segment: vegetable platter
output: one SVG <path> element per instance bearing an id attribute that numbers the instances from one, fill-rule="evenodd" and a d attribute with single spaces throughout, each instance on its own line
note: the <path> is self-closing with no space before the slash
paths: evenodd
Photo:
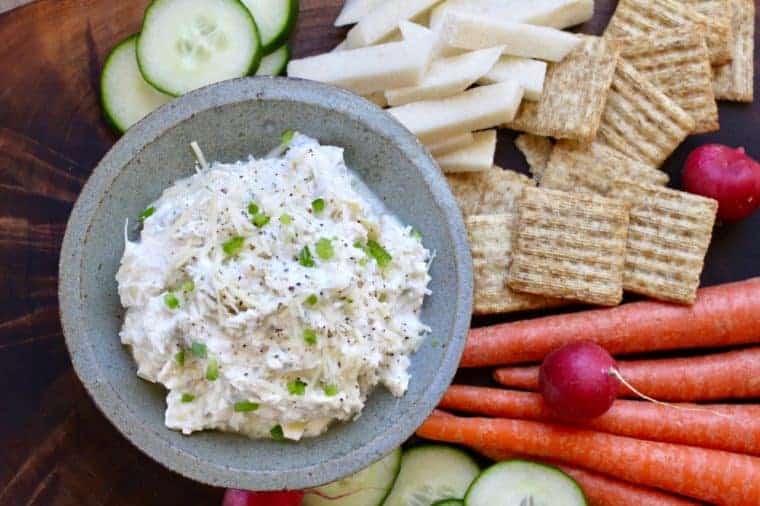
<path id="1" fill-rule="evenodd" d="M 0 448 L 11 448 L 0 458 L 0 504 L 64 505 L 95 504 L 220 504 L 224 491 L 197 484 L 168 472 L 132 447 L 97 411 L 72 370 L 59 325 L 56 292 L 58 254 L 66 220 L 76 198 L 95 164 L 119 137 L 102 118 L 100 87 L 101 71 L 112 48 L 141 29 L 147 1 L 87 0 L 38 0 L 0 14 L 0 34 L 5 42 L 0 49 L 0 210 L 0 302 L 0 403 L 10 408 L 0 427 Z M 717 227 L 706 259 L 701 285 L 708 286 L 760 276 L 760 212 L 741 222 Z M 689 152 L 708 141 L 745 148 L 752 157 L 759 158 L 757 134 L 760 130 L 760 100 L 752 104 L 720 103 L 720 132 L 690 136 L 662 166 L 674 188 L 681 188 L 681 169 Z M 343 4 L 338 0 L 302 0 L 299 4 L 300 16 L 289 41 L 293 59 L 331 51 L 344 39 L 349 28 L 332 26 Z M 527 173 L 527 164 L 512 142 L 516 133 L 501 129 L 495 161 L 498 165 Z M 579 28 L 585 33 L 600 34 L 618 3 L 612 0 L 597 0 L 594 19 Z M 462 369 L 456 383 L 493 386 L 490 369 Z M 567 311 L 563 309 L 506 316 L 475 317 L 474 327 Z M 282 24 L 273 23 L 260 41 L 260 52 L 281 45 Z M 579 483 L 593 482 L 603 489 L 606 478 L 575 468 L 562 468 Z M 520 398 L 501 399 L 500 408 L 529 409 L 533 393 Z M 630 416 L 623 400 L 602 423 L 615 424 Z M 504 468 L 480 476 L 483 501 L 487 501 L 489 474 L 499 480 Z M 425 430 L 428 435 L 439 433 L 450 423 L 439 417 Z M 534 425 L 523 427 L 501 425 L 493 430 L 502 434 L 519 429 L 524 435 Z M 471 404 L 464 391 L 448 401 Z M 0 0 L 0 13 L 20 2 Z M 648 354 L 649 359 L 668 359 L 672 352 Z M 259 57 L 252 49 L 243 67 Z M 534 464 L 517 463 L 518 474 Z M 511 456 L 483 450 L 499 460 Z M 555 472 L 533 467 L 532 474 Z M 569 495 L 574 488 L 563 481 Z M 617 364 L 626 375 L 623 359 Z M 655 416 L 660 406 L 650 406 Z M 755 96 L 760 96 L 755 80 Z"/>

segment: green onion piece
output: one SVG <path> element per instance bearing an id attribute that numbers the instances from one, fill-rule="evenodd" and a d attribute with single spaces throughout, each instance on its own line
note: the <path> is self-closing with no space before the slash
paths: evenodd
<path id="1" fill-rule="evenodd" d="M 416 239 L 418 240 L 422 240 L 422 235 L 420 231 L 414 228 L 412 228 L 411 233 L 410 232 L 411 237 Z"/>
<path id="2" fill-rule="evenodd" d="M 326 238 L 321 238 L 316 244 L 315 248 L 316 252 L 320 259 L 325 260 L 331 259 L 334 255 L 334 251 L 331 240 Z"/>
<path id="3" fill-rule="evenodd" d="M 177 309 L 180 305 L 180 301 L 173 292 L 167 292 L 164 297 L 164 302 L 166 306 L 170 309 Z"/>
<path id="4" fill-rule="evenodd" d="M 358 239 L 353 243 L 353 247 L 364 251 L 365 250 L 365 246 L 363 242 L 359 239 Z"/>
<path id="5" fill-rule="evenodd" d="M 295 133 L 293 130 L 287 130 L 282 133 L 281 137 L 281 141 L 282 145 L 287 145 L 293 140 Z"/>
<path id="6" fill-rule="evenodd" d="M 177 364 L 182 368 L 185 364 L 185 349 L 181 350 L 175 354 L 175 360 Z"/>
<path id="7" fill-rule="evenodd" d="M 316 344 L 317 340 L 317 335 L 316 333 L 313 329 L 309 328 L 305 328 L 303 331 L 303 337 L 306 343 L 310 345 L 312 345 Z"/>
<path id="8" fill-rule="evenodd" d="M 391 261 L 392 257 L 380 244 L 373 240 L 368 240 L 367 245 L 367 253 L 376 260 L 377 264 L 381 267 L 387 266 Z"/>
<path id="9" fill-rule="evenodd" d="M 192 394 L 187 393 L 183 393 L 181 397 L 181 402 L 183 403 L 187 403 L 192 402 L 195 398 L 196 397 Z"/>
<path id="10" fill-rule="evenodd" d="M 227 256 L 234 256 L 238 254 L 243 248 L 244 243 L 245 239 L 240 236 L 236 236 L 223 243 L 222 248 L 224 252 Z"/>
<path id="11" fill-rule="evenodd" d="M 189 280 L 184 282 L 181 286 L 181 291 L 185 293 L 189 293 L 195 290 L 194 280 Z"/>
<path id="12" fill-rule="evenodd" d="M 210 358 L 207 363 L 206 374 L 206 379 L 210 381 L 216 381 L 219 377 L 219 368 L 218 361 L 214 358 Z"/>
<path id="13" fill-rule="evenodd" d="M 288 382 L 287 387 L 289 394 L 294 395 L 301 396 L 305 395 L 305 392 L 307 384 L 299 379 L 293 380 L 295 381 Z"/>
<path id="14" fill-rule="evenodd" d="M 299 264 L 305 267 L 314 267 L 315 263 L 310 250 L 308 246 L 304 246 L 300 252 L 298 256 L 298 260 Z"/>
<path id="15" fill-rule="evenodd" d="M 315 214 L 319 214 L 323 212 L 325 208 L 326 204 L 325 205 L 325 200 L 321 198 L 319 198 L 312 201 L 312 208 Z"/>
<path id="16" fill-rule="evenodd" d="M 288 225 L 292 223 L 293 219 L 289 214 L 282 214 L 279 219 L 280 223 L 284 225 Z"/>
<path id="17" fill-rule="evenodd" d="M 138 220 L 143 221 L 154 214 L 155 212 L 155 208 L 154 206 L 150 206 L 146 208 L 138 215 Z"/>
<path id="18" fill-rule="evenodd" d="M 263 213 L 258 213 L 253 216 L 253 217 L 251 221 L 256 227 L 260 228 L 264 226 L 269 223 L 270 219 L 271 218 L 267 215 Z"/>
<path id="19" fill-rule="evenodd" d="M 248 204 L 248 213 L 253 216 L 259 213 L 260 210 L 258 205 L 256 203 L 252 202 Z"/>
<path id="20" fill-rule="evenodd" d="M 254 402 L 246 401 L 241 401 L 234 404 L 233 408 L 235 412 L 250 412 L 255 411 L 259 408 L 259 404 Z"/>
<path id="21" fill-rule="evenodd" d="M 363 267 L 367 265 L 367 259 L 365 258 L 363 258 L 359 260 L 359 265 Z"/>
<path id="22" fill-rule="evenodd" d="M 318 299 L 317 295 L 313 294 L 310 294 L 306 299 L 306 303 L 311 306 L 313 306 L 317 304 L 318 303 Z"/>
<path id="23" fill-rule="evenodd" d="M 199 358 L 205 359 L 207 356 L 207 346 L 203 343 L 195 341 L 191 345 L 191 352 L 194 357 Z"/>
<path id="24" fill-rule="evenodd" d="M 327 385 L 323 387 L 324 394 L 331 397 L 336 395 L 339 391 L 338 386 L 336 385 Z"/>
<path id="25" fill-rule="evenodd" d="M 281 425 L 276 425 L 270 430 L 270 434 L 272 438 L 276 441 L 284 441 L 285 439 L 283 431 Z"/>

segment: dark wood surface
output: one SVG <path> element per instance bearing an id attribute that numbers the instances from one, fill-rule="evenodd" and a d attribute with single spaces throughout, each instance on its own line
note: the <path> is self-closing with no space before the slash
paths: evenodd
<path id="1" fill-rule="evenodd" d="M 94 166 L 117 138 L 102 121 L 96 92 L 102 60 L 112 44 L 138 29 L 146 0 L 40 0 L 0 16 L 0 244 L 0 505 L 217 505 L 223 491 L 191 482 L 160 467 L 130 445 L 98 412 L 73 372 L 60 329 L 57 302 L 57 261 L 66 220 L 78 193 Z M 760 216 L 742 224 L 719 229 L 709 255 L 703 282 L 711 284 L 760 274 Z M 677 170 L 689 149 L 708 140 L 745 146 L 752 155 L 760 158 L 760 145 L 756 142 L 760 127 L 760 107 L 721 104 L 721 133 L 690 138 L 666 165 L 678 185 Z M 294 40 L 295 55 L 301 56 L 326 51 L 338 43 L 345 31 L 331 27 L 341 0 L 304 0 Z M 524 162 L 508 140 L 513 134 L 504 131 L 497 158 L 502 166 L 524 170 Z M 597 16 L 583 31 L 599 33 L 616 2 L 597 1 Z"/>

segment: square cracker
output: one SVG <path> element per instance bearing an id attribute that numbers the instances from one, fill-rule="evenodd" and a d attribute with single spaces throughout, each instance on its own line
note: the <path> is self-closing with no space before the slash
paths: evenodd
<path id="1" fill-rule="evenodd" d="M 734 40 L 732 48 L 733 59 L 731 63 L 720 66 L 714 68 L 714 90 L 717 99 L 741 102 L 753 102 L 754 74 L 754 42 L 755 20 L 755 0 L 731 0 L 731 21 L 734 32 Z"/>
<path id="2" fill-rule="evenodd" d="M 531 173 L 536 181 L 540 181 L 542 175 L 545 169 L 552 151 L 552 142 L 550 138 L 529 134 L 521 134 L 515 140 L 515 144 L 518 149 L 525 157 Z"/>
<path id="3" fill-rule="evenodd" d="M 493 169 L 487 171 L 456 174 L 447 174 L 446 178 L 464 216 L 476 214 L 495 214 L 513 212 L 516 206 L 515 202 L 526 185 L 534 186 L 535 182 L 527 176 L 511 170 L 505 170 L 495 166 Z"/>
<path id="4" fill-rule="evenodd" d="M 654 84 L 679 106 L 692 116 L 696 123 L 693 133 L 703 133 L 719 130 L 718 111 L 713 90 L 712 73 L 707 47 L 702 34 L 689 30 L 680 30 L 626 39 L 621 42 L 621 58 L 635 67 L 640 74 Z"/>
<path id="5" fill-rule="evenodd" d="M 734 42 L 734 29 L 731 22 L 731 5 L 732 0 L 675 0 L 691 8 L 708 19 L 708 29 L 713 29 L 717 26 L 723 41 L 728 49 L 729 56 L 724 55 L 725 63 L 731 60 L 730 52 Z M 708 49 L 711 44 L 708 43 Z"/>
<path id="6" fill-rule="evenodd" d="M 711 199 L 667 188 L 625 181 L 616 181 L 609 195 L 625 200 L 631 204 L 629 227 L 623 284 L 625 289 L 661 300 L 692 304 L 695 300 L 706 252 L 709 245 L 717 210 L 717 202 Z"/>
<path id="7" fill-rule="evenodd" d="M 604 196 L 608 194 L 613 182 L 618 179 L 627 179 L 659 185 L 665 185 L 668 181 L 667 174 L 644 163 L 629 157 L 599 142 L 583 145 L 570 141 L 559 141 L 554 148 L 541 181 L 541 187 L 571 192 L 592 193 Z"/>
<path id="8" fill-rule="evenodd" d="M 727 16 L 709 17 L 699 13 L 689 1 L 679 0 L 620 0 L 618 5 L 603 35 L 608 38 L 626 38 L 644 35 L 656 35 L 662 32 L 677 29 L 686 29 L 696 32 L 705 34 L 711 63 L 715 65 L 728 62 L 731 58 L 731 31 Z"/>
<path id="9" fill-rule="evenodd" d="M 696 126 L 692 117 L 664 94 L 660 89 L 646 79 L 630 64 L 622 60 L 618 63 L 599 130 L 599 141 L 637 160 L 658 168 Z"/>
<path id="10" fill-rule="evenodd" d="M 552 297 L 566 298 L 601 305 L 616 305 L 622 300 L 622 284 L 628 222 L 628 206 L 625 202 L 594 195 L 526 187 L 519 201 L 512 262 L 509 273 L 508 284 L 514 290 Z"/>
<path id="11" fill-rule="evenodd" d="M 474 314 L 479 315 L 507 313 L 542 308 L 559 305 L 562 301 L 537 295 L 516 292 L 510 289 L 507 283 L 508 270 L 511 262 L 512 236 L 516 215 L 512 213 L 468 216 L 465 221 L 473 260 L 474 276 Z"/>
<path id="12" fill-rule="evenodd" d="M 595 138 L 611 81 L 619 55 L 619 50 L 615 42 L 592 36 L 585 36 L 583 42 L 560 62 L 549 64 L 543 91 L 538 101 L 523 101 L 515 119 L 504 126 L 512 129 L 546 137 L 567 138 L 589 143 Z"/>

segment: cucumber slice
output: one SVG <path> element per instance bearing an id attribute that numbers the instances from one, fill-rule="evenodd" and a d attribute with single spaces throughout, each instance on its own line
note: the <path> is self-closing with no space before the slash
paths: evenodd
<path id="1" fill-rule="evenodd" d="M 396 449 L 390 454 L 358 473 L 338 481 L 317 488 L 307 492 L 303 499 L 302 506 L 379 506 L 391 488 L 400 468 L 401 456 L 401 449 Z"/>
<path id="2" fill-rule="evenodd" d="M 118 131 L 122 133 L 132 125 L 157 108 L 174 98 L 156 90 L 145 81 L 140 73 L 136 59 L 136 47 L 137 35 L 133 35 L 117 44 L 111 51 L 106 59 L 101 76 L 100 89 L 100 95 L 101 101 L 107 121 Z"/>
<path id="3" fill-rule="evenodd" d="M 275 76 L 283 74 L 290 59 L 291 54 L 289 45 L 286 43 L 276 50 L 262 58 L 258 69 L 255 74 L 257 76 Z"/>
<path id="4" fill-rule="evenodd" d="M 461 500 L 457 499 L 443 499 L 445 500 L 437 501 L 430 506 L 463 506 L 464 504 L 465 503 Z"/>
<path id="5" fill-rule="evenodd" d="M 435 502 L 444 499 L 463 498 L 472 481 L 480 472 L 478 465 L 467 453 L 451 447 L 438 445 L 432 445 L 413 448 L 405 452 L 401 461 L 401 469 L 394 485 L 389 495 L 384 502 L 384 506 L 429 506 Z"/>
<path id="6" fill-rule="evenodd" d="M 575 506 L 586 506 L 586 500 L 580 485 L 556 467 L 523 460 L 510 460 L 495 464 L 482 472 L 472 484 L 465 498 L 465 506 L 544 506 L 552 505 Z"/>
<path id="7" fill-rule="evenodd" d="M 142 30 L 137 43 L 137 60 L 143 77 L 156 88 L 171 95 L 179 95 L 215 82 L 248 75 L 257 69 L 262 53 L 257 26 L 249 11 L 239 0 L 153 0 L 146 10 Z"/>
<path id="8" fill-rule="evenodd" d="M 242 0 L 253 16 L 259 29 L 264 54 L 268 54 L 278 49 L 285 41 L 294 27 L 298 13 L 299 7 L 298 0 Z"/>

